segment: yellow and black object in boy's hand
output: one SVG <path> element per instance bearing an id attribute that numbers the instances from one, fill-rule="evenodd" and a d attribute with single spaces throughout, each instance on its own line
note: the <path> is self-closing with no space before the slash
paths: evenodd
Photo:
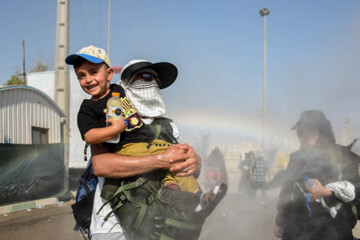
<path id="1" fill-rule="evenodd" d="M 127 97 L 122 97 L 124 98 L 120 98 L 122 102 L 123 110 L 123 115 L 125 119 L 125 122 L 126 126 L 125 131 L 130 131 L 134 129 L 139 128 L 143 125 L 143 123 L 135 108 L 132 105 L 130 101 Z"/>

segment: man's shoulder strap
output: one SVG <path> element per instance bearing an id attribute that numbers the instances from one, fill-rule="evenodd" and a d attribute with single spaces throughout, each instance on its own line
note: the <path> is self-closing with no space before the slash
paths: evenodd
<path id="1" fill-rule="evenodd" d="M 159 124 L 163 126 L 167 126 L 168 125 L 172 122 L 173 122 L 173 120 L 169 118 L 163 117 L 158 117 L 160 118 L 155 118 L 151 124 L 151 125 L 155 124 Z"/>
<path id="2" fill-rule="evenodd" d="M 164 140 L 165 141 L 172 143 L 177 143 L 177 141 L 173 135 L 173 130 L 171 125 L 169 124 L 174 121 L 171 120 L 173 119 L 162 117 L 158 118 L 155 118 L 151 124 L 150 123 L 150 128 L 155 135 L 155 138 Z"/>

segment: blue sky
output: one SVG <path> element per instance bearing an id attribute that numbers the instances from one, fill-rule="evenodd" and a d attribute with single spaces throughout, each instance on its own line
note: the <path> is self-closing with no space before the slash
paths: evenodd
<path id="1" fill-rule="evenodd" d="M 263 56 L 264 26 L 259 11 L 266 6 L 271 12 L 267 19 L 267 93 L 269 130 L 279 136 L 289 135 L 291 122 L 296 121 L 302 111 L 309 109 L 322 109 L 333 124 L 335 130 L 341 130 L 344 117 L 350 117 L 350 128 L 360 128 L 358 105 L 360 98 L 359 68 L 360 58 L 360 16 L 358 12 L 360 0 L 316 0 L 289 1 L 283 0 L 225 0 L 221 1 L 205 0 L 188 1 L 142 0 L 111 0 L 111 22 L 110 57 L 113 65 L 122 66 L 132 59 L 146 59 L 153 62 L 168 61 L 178 66 L 179 74 L 177 81 L 163 92 L 169 116 L 178 124 L 185 141 L 192 143 L 195 135 L 210 134 L 211 143 L 216 144 L 232 141 L 251 140 L 258 136 L 259 119 L 257 111 L 262 108 L 263 84 Z M 16 70 L 22 71 L 22 40 L 25 40 L 26 56 L 26 71 L 30 70 L 40 60 L 53 69 L 55 50 L 57 0 L 45 0 L 19 1 L 0 2 L 1 49 L 0 84 L 4 84 Z M 89 44 L 108 49 L 108 0 L 70 0 L 70 54 Z"/>

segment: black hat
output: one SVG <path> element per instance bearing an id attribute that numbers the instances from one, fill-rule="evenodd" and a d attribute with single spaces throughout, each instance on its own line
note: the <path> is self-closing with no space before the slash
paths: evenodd
<path id="1" fill-rule="evenodd" d="M 301 115 L 300 120 L 293 126 L 291 130 L 295 130 L 307 128 L 321 128 L 319 127 L 330 125 L 330 124 L 329 120 L 325 117 L 324 113 L 318 110 L 308 110 L 301 113 Z"/>
<path id="2" fill-rule="evenodd" d="M 158 83 L 160 89 L 163 89 L 168 87 L 169 86 L 176 80 L 178 72 L 176 66 L 168 62 L 164 62 L 152 63 L 146 60 L 132 60 L 124 66 L 121 72 L 121 80 L 123 80 L 131 76 L 141 70 L 146 68 L 154 70 L 158 75 L 159 80 L 158 78 L 157 84 Z"/>

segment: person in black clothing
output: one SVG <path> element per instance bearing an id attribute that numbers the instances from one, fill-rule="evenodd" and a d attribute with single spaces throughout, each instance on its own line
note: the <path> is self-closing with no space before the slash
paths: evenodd
<path id="1" fill-rule="evenodd" d="M 359 157 L 350 151 L 345 147 L 336 144 L 331 125 L 322 112 L 315 110 L 310 110 L 302 113 L 300 119 L 292 129 L 296 130 L 300 143 L 300 149 L 291 154 L 290 161 L 288 167 L 276 176 L 272 180 L 282 184 L 278 202 L 276 221 L 276 225 L 274 231 L 275 236 L 280 237 L 284 240 L 306 240 L 310 239 L 323 240 L 353 240 L 352 229 L 356 223 L 356 219 L 352 216 L 352 207 L 359 197 L 355 197 L 359 184 L 359 176 L 357 167 L 359 162 Z M 304 180 L 305 176 L 314 179 L 315 185 L 312 187 L 305 187 Z M 340 188 L 330 188 L 333 184 L 346 187 Z M 345 193 L 351 197 L 349 198 L 343 197 Z M 332 212 L 328 209 L 335 209 L 335 206 L 337 210 Z"/>

